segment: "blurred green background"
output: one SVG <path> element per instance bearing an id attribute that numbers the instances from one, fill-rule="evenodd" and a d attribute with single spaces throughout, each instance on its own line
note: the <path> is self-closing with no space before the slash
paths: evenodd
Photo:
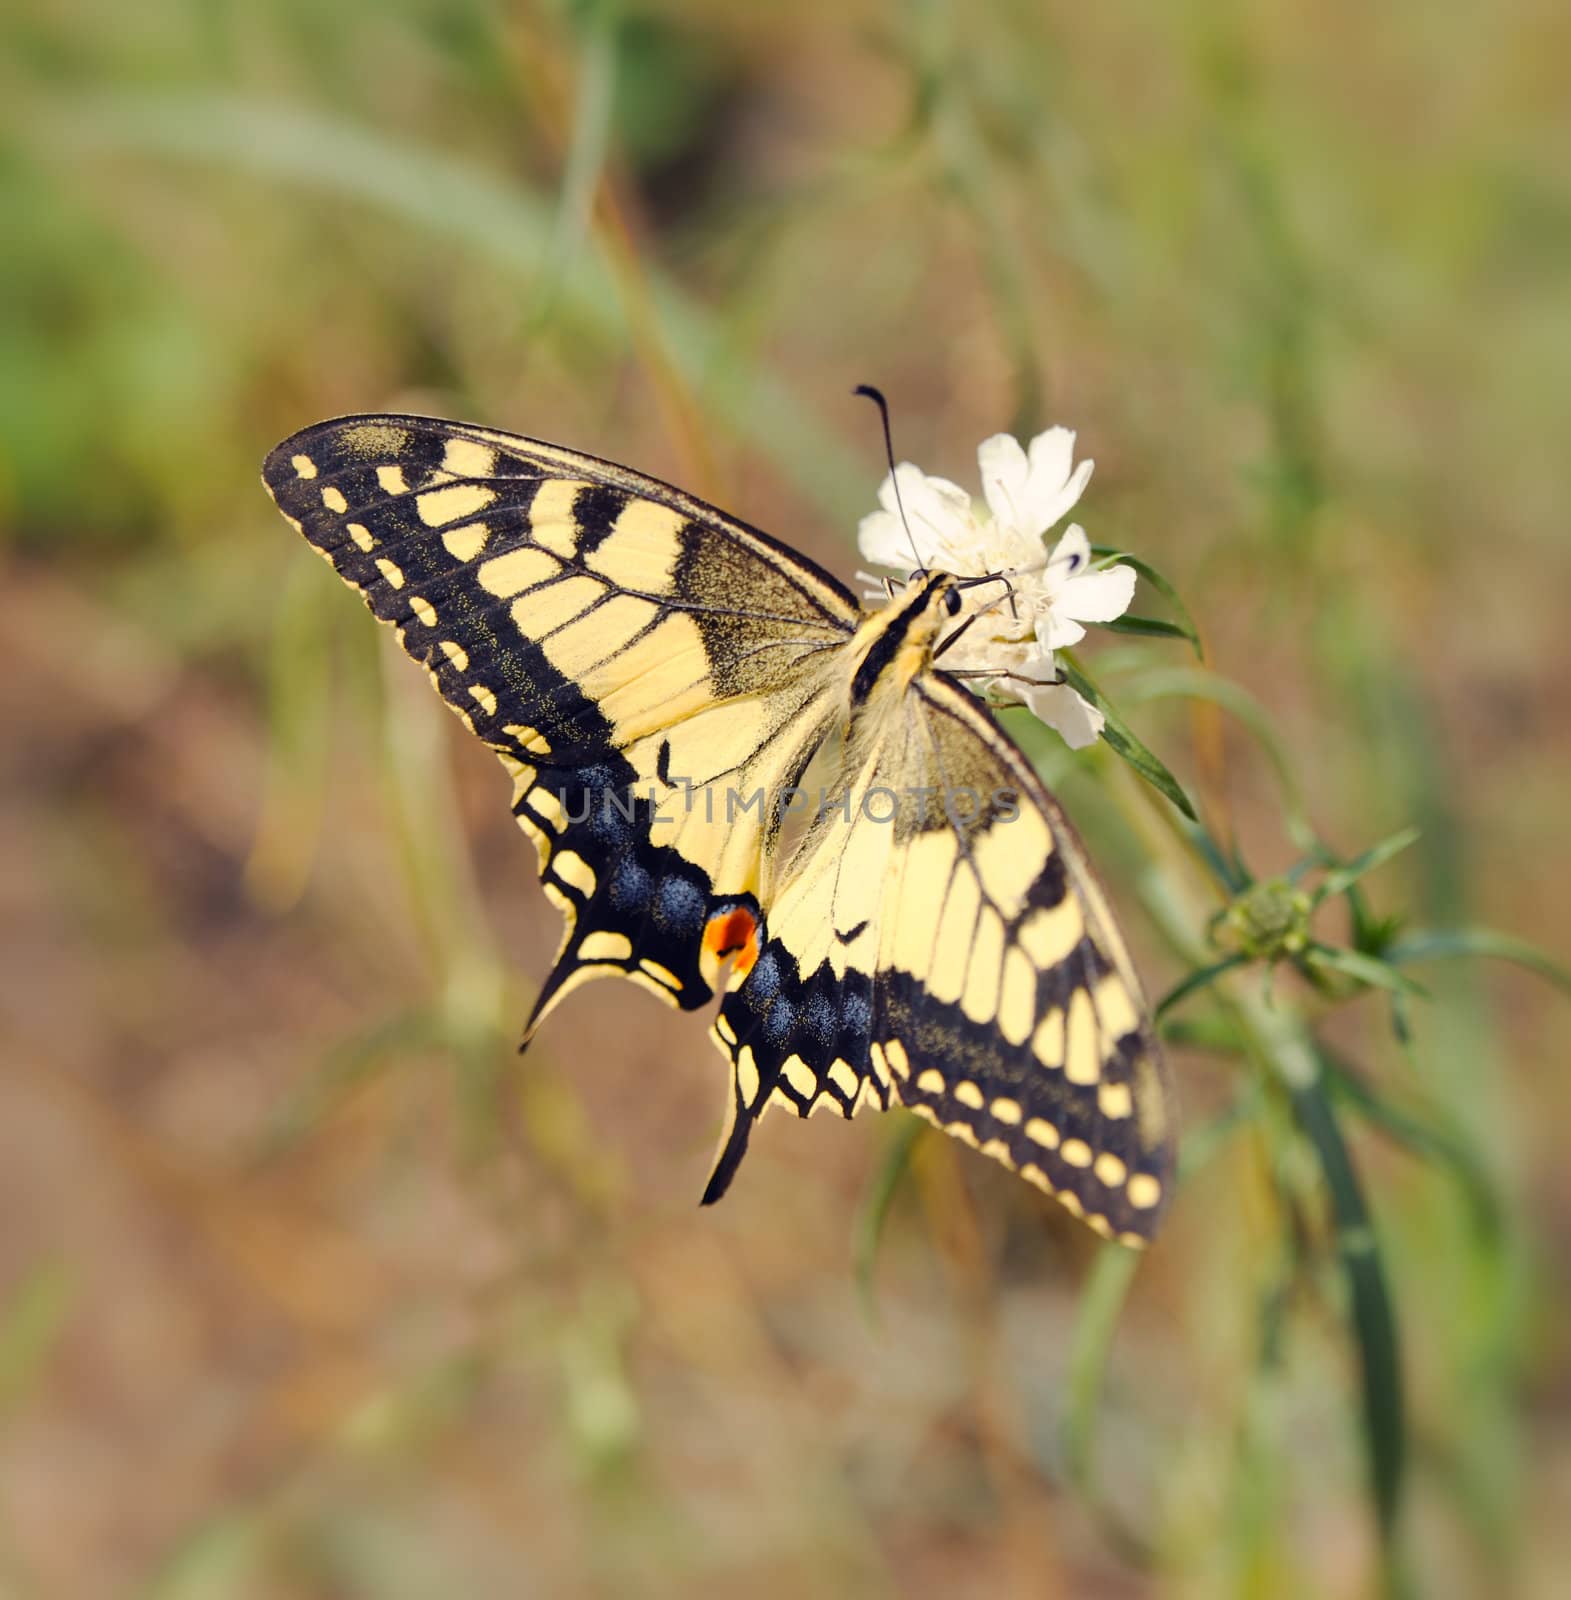
<path id="1" fill-rule="evenodd" d="M 1571 1561 L 1571 1029 L 1552 989 L 1505 965 L 1434 964 L 1406 1053 L 1376 995 L 1337 1012 L 1327 1035 L 1391 1101 L 1451 1132 L 1442 1162 L 1349 1121 L 1394 1296 L 1409 1414 L 1400 1561 L 1381 1562 L 1359 1438 L 1356 1371 L 1333 1263 L 1294 1255 L 1269 1111 L 1217 1130 L 1248 1075 L 1216 1055 L 1174 1051 L 1186 1119 L 1210 1151 L 1127 1290 L 1086 1233 L 1015 1179 L 925 1137 L 890 1208 L 866 1312 L 852 1258 L 898 1125 L 769 1122 L 725 1205 L 698 1211 L 723 1080 L 699 1022 L 604 985 L 571 1000 L 521 1065 L 510 1048 L 558 937 L 496 770 L 270 507 L 256 473 L 273 442 L 322 415 L 388 407 L 478 419 L 627 461 L 718 500 L 848 574 L 883 463 L 860 381 L 889 391 L 900 454 L 969 484 L 981 437 L 1066 422 L 1099 466 L 1079 513 L 1095 541 L 1136 550 L 1179 584 L 1220 670 L 1263 703 L 1322 835 L 1350 854 L 1411 822 L 1424 837 L 1369 885 L 1376 906 L 1427 927 L 1493 924 L 1563 954 L 1571 943 L 1571 631 L 1564 405 L 1571 379 L 1571 13 L 1561 4 L 1144 3 L 486 4 L 481 0 L 11 0 L 0 17 L 0 525 L 7 663 L 0 685 L 0 1592 L 6 1596 L 885 1595 L 1159 1596 L 1550 1595 Z M 1247 734 L 1119 686 L 1177 646 L 1090 655 L 1128 718 L 1266 873 L 1294 856 L 1270 764 Z M 1157 993 L 1184 973 L 1141 910 L 1157 868 L 1106 813 L 1107 763 L 1057 761 L 1067 805 L 1095 841 Z"/>

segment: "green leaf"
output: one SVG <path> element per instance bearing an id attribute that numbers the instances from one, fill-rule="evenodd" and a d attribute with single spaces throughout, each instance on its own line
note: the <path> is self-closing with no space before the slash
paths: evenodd
<path id="1" fill-rule="evenodd" d="M 1226 973 L 1245 964 L 1248 958 L 1241 953 L 1235 953 L 1217 962 L 1193 972 L 1173 987 L 1158 1003 L 1153 1012 L 1153 1019 L 1160 1024 L 1166 1014 L 1191 994 L 1213 983 Z"/>
<path id="2" fill-rule="evenodd" d="M 885 1224 L 894 1199 L 905 1177 L 915 1145 L 925 1127 L 914 1115 L 896 1119 L 884 1156 L 863 1197 L 853 1224 L 853 1274 L 865 1315 L 876 1327 L 877 1315 L 873 1286 L 874 1271 Z"/>
<path id="3" fill-rule="evenodd" d="M 1130 566 L 1168 600 L 1179 616 L 1177 633 L 1191 642 L 1199 659 L 1204 660 L 1204 651 L 1198 630 L 1190 613 L 1172 583 L 1148 563 L 1137 557 L 1111 547 L 1092 546 L 1092 557 L 1105 565 L 1120 562 Z"/>
<path id="4" fill-rule="evenodd" d="M 1296 1117 L 1316 1154 L 1331 1197 L 1340 1260 L 1350 1295 L 1351 1326 L 1360 1364 L 1363 1428 L 1376 1524 L 1387 1548 L 1393 1540 L 1402 1497 L 1406 1460 L 1405 1398 L 1395 1313 L 1372 1221 L 1322 1075 L 1316 1082 L 1290 1088 Z"/>
<path id="5" fill-rule="evenodd" d="M 1095 685 L 1065 652 L 1060 655 L 1060 670 L 1066 682 L 1100 711 L 1106 719 L 1103 736 L 1108 745 L 1192 821 L 1198 821 L 1197 815 L 1185 792 L 1168 769 L 1125 725 Z"/>
<path id="6" fill-rule="evenodd" d="M 1107 1364 L 1119 1318 L 1141 1256 L 1139 1252 L 1109 1242 L 1099 1250 L 1086 1279 L 1076 1310 L 1069 1350 L 1066 1385 L 1066 1406 L 1062 1428 L 1063 1447 L 1069 1479 L 1085 1495 L 1094 1491 L 1096 1425 Z"/>
<path id="7" fill-rule="evenodd" d="M 1491 1241 L 1499 1237 L 1504 1227 L 1504 1208 L 1482 1155 L 1469 1144 L 1463 1132 L 1438 1126 L 1416 1112 L 1398 1106 L 1375 1091 L 1354 1067 L 1323 1047 L 1318 1053 L 1327 1075 L 1328 1086 L 1336 1102 L 1347 1104 L 1378 1131 L 1416 1157 L 1439 1164 L 1453 1177 L 1466 1198 L 1477 1233 Z"/>
<path id="8" fill-rule="evenodd" d="M 1110 632 L 1143 636 L 1191 638 L 1189 632 L 1181 625 L 1160 619 L 1131 614 L 1126 615 L 1098 625 Z"/>
<path id="9" fill-rule="evenodd" d="M 1533 972 L 1564 992 L 1571 994 L 1571 973 L 1539 947 L 1527 941 L 1482 927 L 1415 932 L 1389 946 L 1385 953 L 1386 960 L 1394 965 L 1428 960 L 1483 956 L 1505 960 Z"/>
<path id="10" fill-rule="evenodd" d="M 1345 892 L 1358 880 L 1417 842 L 1421 831 L 1410 826 L 1371 847 L 1350 862 L 1331 870 L 1313 892 L 1313 905 L 1318 906 L 1327 899 Z"/>
<path id="11" fill-rule="evenodd" d="M 1386 961 L 1344 948 L 1317 943 L 1310 944 L 1299 959 L 1310 968 L 1328 969 L 1353 978 L 1365 985 L 1404 994 L 1427 997 L 1428 990 L 1393 969 Z"/>

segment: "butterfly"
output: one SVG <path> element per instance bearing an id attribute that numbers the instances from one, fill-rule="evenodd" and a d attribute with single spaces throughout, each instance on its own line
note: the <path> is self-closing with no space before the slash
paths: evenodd
<path id="1" fill-rule="evenodd" d="M 534 1005 L 525 1040 L 570 991 L 594 977 L 625 977 L 684 1010 L 722 998 L 711 1034 L 730 1064 L 727 1117 L 704 1203 L 723 1195 L 764 1112 L 906 1108 L 1017 1172 L 1105 1236 L 1138 1246 L 1150 1238 L 1169 1198 L 1173 1165 L 1172 1095 L 1129 951 L 1076 834 L 1030 764 L 981 703 L 934 660 L 962 602 L 954 575 L 919 571 L 875 610 L 794 550 L 681 490 L 599 458 L 487 428 L 414 416 L 369 414 L 322 422 L 288 438 L 266 458 L 264 480 L 282 513 L 395 634 L 462 721 L 497 754 L 512 779 L 512 813 L 537 848 L 544 891 L 566 920 L 559 956 Z M 811 766 L 828 774 L 816 792 L 803 784 Z"/>

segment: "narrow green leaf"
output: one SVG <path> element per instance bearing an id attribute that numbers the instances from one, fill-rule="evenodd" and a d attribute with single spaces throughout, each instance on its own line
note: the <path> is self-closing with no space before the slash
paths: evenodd
<path id="1" fill-rule="evenodd" d="M 1316 907 L 1327 899 L 1345 892 L 1358 880 L 1417 842 L 1421 831 L 1410 826 L 1371 847 L 1349 862 L 1332 870 L 1316 887 L 1313 894 L 1313 902 Z"/>
<path id="2" fill-rule="evenodd" d="M 1068 1477 L 1084 1495 L 1094 1493 L 1096 1427 L 1108 1359 L 1120 1315 L 1140 1259 L 1139 1253 L 1117 1244 L 1106 1244 L 1097 1253 L 1077 1304 L 1069 1351 L 1062 1439 Z"/>
<path id="3" fill-rule="evenodd" d="M 1098 625 L 1110 632 L 1153 637 L 1175 637 L 1193 641 L 1190 632 L 1180 624 L 1139 615 L 1127 614 L 1120 617 Z"/>
<path id="4" fill-rule="evenodd" d="M 1529 970 L 1571 995 L 1571 973 L 1538 946 L 1516 937 L 1480 927 L 1415 932 L 1389 946 L 1385 953 L 1386 960 L 1395 965 L 1429 960 L 1480 956 L 1501 959 Z"/>
<path id="5" fill-rule="evenodd" d="M 853 1273 L 864 1312 L 870 1323 L 877 1325 L 877 1313 L 873 1284 L 877 1257 L 889 1211 L 908 1170 L 912 1152 L 924 1126 L 915 1116 L 896 1118 L 883 1158 L 865 1192 L 853 1223 Z"/>
<path id="6" fill-rule="evenodd" d="M 1204 860 L 1219 884 L 1230 899 L 1238 897 L 1251 887 L 1254 881 L 1237 850 L 1228 852 L 1217 842 L 1203 823 L 1197 822 L 1185 830 L 1191 844 Z"/>
<path id="7" fill-rule="evenodd" d="M 1105 564 L 1119 562 L 1129 565 L 1170 603 L 1178 615 L 1180 634 L 1191 642 L 1199 659 L 1204 660 L 1204 652 L 1199 633 L 1192 616 L 1173 584 L 1155 568 L 1142 559 L 1111 547 L 1092 546 L 1093 559 Z"/>
<path id="8" fill-rule="evenodd" d="M 1477 1232 L 1491 1241 L 1499 1237 L 1504 1225 L 1504 1209 L 1482 1154 L 1470 1145 L 1463 1131 L 1438 1126 L 1418 1113 L 1396 1105 L 1373 1089 L 1357 1070 L 1331 1052 L 1319 1050 L 1331 1094 L 1337 1103 L 1346 1103 L 1379 1132 L 1416 1157 L 1439 1164 L 1453 1177 L 1466 1199 Z"/>
<path id="9" fill-rule="evenodd" d="M 1193 972 L 1169 990 L 1154 1008 L 1153 1017 L 1159 1024 L 1171 1010 L 1191 994 L 1210 985 L 1226 973 L 1245 964 L 1247 957 L 1240 953 L 1235 953 L 1217 962 Z"/>
<path id="10" fill-rule="evenodd" d="M 1372 1221 L 1322 1075 L 1313 1083 L 1290 1087 L 1296 1117 L 1316 1154 L 1330 1194 L 1340 1257 L 1350 1296 L 1351 1325 L 1360 1364 L 1363 1427 L 1375 1517 L 1383 1544 L 1390 1548 L 1401 1504 L 1406 1462 L 1405 1401 L 1396 1317 Z"/>
<path id="11" fill-rule="evenodd" d="M 1310 944 L 1299 959 L 1309 968 L 1336 971 L 1369 986 L 1404 994 L 1427 997 L 1428 991 L 1413 980 L 1394 970 L 1386 961 L 1348 949 L 1317 943 Z"/>
<path id="12" fill-rule="evenodd" d="M 1106 720 L 1102 736 L 1108 745 L 1192 821 L 1198 821 L 1197 815 L 1185 792 L 1168 769 L 1125 725 L 1096 686 L 1064 651 L 1060 656 L 1059 665 L 1065 681 L 1101 712 Z"/>

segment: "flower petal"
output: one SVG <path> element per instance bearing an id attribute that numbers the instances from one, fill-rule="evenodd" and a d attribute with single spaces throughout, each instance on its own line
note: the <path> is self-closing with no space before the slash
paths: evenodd
<path id="1" fill-rule="evenodd" d="M 1048 652 L 1073 646 L 1085 637 L 1086 629 L 1070 616 L 1065 615 L 1055 602 L 1051 607 L 1038 615 L 1035 624 L 1035 638 L 1041 649 Z"/>
<path id="2" fill-rule="evenodd" d="M 1023 697 L 1030 708 L 1039 718 L 1057 731 L 1071 748 L 1078 749 L 1094 744 L 1101 734 L 1105 723 L 1104 715 L 1066 684 L 1059 683 L 1030 688 Z"/>
<path id="3" fill-rule="evenodd" d="M 1075 433 L 1067 428 L 1055 427 L 1032 439 L 1029 453 L 1029 475 L 1024 498 L 1020 508 L 1022 523 L 1031 533 L 1044 534 L 1075 506 L 1081 496 L 1094 468 L 1094 462 L 1088 459 L 1072 470 Z"/>
<path id="4" fill-rule="evenodd" d="M 859 550 L 864 559 L 874 564 L 909 571 L 912 559 L 911 541 L 898 515 L 890 511 L 881 510 L 863 517 L 859 523 L 857 540 Z"/>
<path id="5" fill-rule="evenodd" d="M 1086 572 L 1067 583 L 1054 601 L 1055 610 L 1062 616 L 1089 622 L 1109 622 L 1123 615 L 1131 603 L 1136 585 L 1136 574 L 1133 568 L 1120 565 L 1105 569 Z"/>
<path id="6" fill-rule="evenodd" d="M 978 461 L 984 497 L 996 523 L 1004 528 L 1017 529 L 1024 525 L 1030 469 L 1026 454 L 1017 440 L 1008 434 L 1000 433 L 985 440 L 978 449 Z"/>
<path id="7" fill-rule="evenodd" d="M 878 493 L 883 515 L 892 519 L 896 531 L 893 537 L 875 512 L 859 524 L 859 546 L 868 560 L 905 570 L 943 565 L 946 551 L 954 543 L 964 544 L 974 537 L 970 498 L 963 489 L 947 480 L 926 475 L 912 463 L 901 462 L 893 475 L 886 475 Z M 873 540 L 873 549 L 863 542 L 864 536 Z M 869 522 L 874 523 L 874 530 L 863 534 Z"/>

